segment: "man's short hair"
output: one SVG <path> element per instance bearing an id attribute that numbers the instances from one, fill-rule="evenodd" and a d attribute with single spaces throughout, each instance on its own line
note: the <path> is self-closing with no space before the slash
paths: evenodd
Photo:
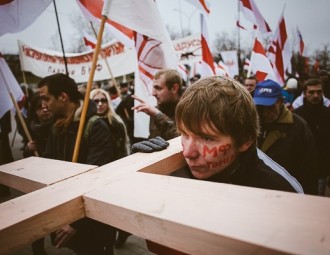
<path id="1" fill-rule="evenodd" d="M 256 81 L 256 85 L 258 82 L 258 81 L 256 77 L 257 76 L 252 75 L 254 76 L 247 77 L 243 79 L 243 85 L 244 85 L 246 80 L 252 80 Z"/>
<path id="2" fill-rule="evenodd" d="M 40 80 L 38 84 L 38 88 L 40 88 L 46 86 L 48 87 L 48 92 L 56 98 L 58 98 L 62 92 L 67 94 L 70 100 L 71 101 L 75 103 L 79 103 L 79 100 L 83 98 L 82 97 L 81 93 L 78 91 L 78 87 L 76 83 L 73 79 L 66 75 L 61 73 L 57 73 L 49 76 L 47 76 Z"/>
<path id="3" fill-rule="evenodd" d="M 309 79 L 304 83 L 303 88 L 303 93 L 305 94 L 307 90 L 307 87 L 311 86 L 320 85 L 322 86 L 322 90 L 323 88 L 323 83 L 321 79 L 316 78 L 313 78 Z"/>
<path id="4" fill-rule="evenodd" d="M 181 96 L 182 92 L 182 78 L 180 74 L 177 70 L 173 69 L 162 69 L 155 74 L 154 79 L 159 79 L 161 75 L 165 75 L 164 76 L 166 83 L 166 85 L 169 90 L 172 89 L 174 84 L 178 84 L 179 86 L 178 94 Z"/>
<path id="5" fill-rule="evenodd" d="M 256 107 L 250 94 L 238 81 L 225 77 L 213 76 L 203 78 L 188 87 L 182 96 L 176 108 L 176 122 L 179 133 L 185 129 L 197 135 L 203 135 L 203 127 L 208 126 L 217 132 L 221 132 L 222 134 L 231 136 L 236 146 L 240 146 L 249 141 L 256 141 L 259 131 L 258 117 Z"/>

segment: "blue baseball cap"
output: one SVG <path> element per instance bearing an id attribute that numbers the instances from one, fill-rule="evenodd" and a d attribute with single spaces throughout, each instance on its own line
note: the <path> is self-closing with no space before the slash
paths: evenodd
<path id="1" fill-rule="evenodd" d="M 256 88 L 254 92 L 254 96 L 253 98 L 256 105 L 269 106 L 271 106 L 275 104 L 278 99 L 278 98 L 282 97 L 282 87 L 276 82 L 272 80 L 264 80 L 266 81 L 259 82 L 256 86 Z"/>

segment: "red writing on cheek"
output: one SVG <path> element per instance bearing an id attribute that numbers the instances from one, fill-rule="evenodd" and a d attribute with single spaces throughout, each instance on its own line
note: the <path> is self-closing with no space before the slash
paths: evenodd
<path id="1" fill-rule="evenodd" d="M 210 168 L 223 167 L 221 166 L 227 165 L 233 161 L 234 160 L 234 156 L 233 154 L 224 158 L 219 161 L 213 162 L 207 162 L 207 166 Z"/>
<path id="2" fill-rule="evenodd" d="M 211 148 L 207 147 L 209 146 L 204 145 L 203 150 L 203 157 L 206 157 L 206 155 L 211 154 L 213 154 L 213 157 L 217 157 L 218 155 L 218 153 L 224 153 L 222 154 L 226 155 L 227 151 L 230 150 L 231 146 L 231 144 L 227 144 L 219 146 L 215 146 Z"/>

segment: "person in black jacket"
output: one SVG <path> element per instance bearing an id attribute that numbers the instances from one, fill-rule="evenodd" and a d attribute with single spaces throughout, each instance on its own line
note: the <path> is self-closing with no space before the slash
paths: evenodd
<path id="1" fill-rule="evenodd" d="M 55 119 L 55 123 L 48 139 L 46 148 L 43 157 L 67 161 L 72 161 L 73 154 L 83 105 L 82 97 L 74 80 L 68 76 L 63 74 L 54 74 L 44 78 L 38 83 L 39 92 L 43 102 L 53 114 Z M 53 244 L 57 247 L 61 247 L 65 246 L 74 250 L 76 254 L 88 254 L 93 255 L 114 254 L 113 247 L 115 236 L 115 229 L 106 225 L 88 218 L 84 218 L 62 228 L 56 231 L 53 235 Z M 96 105 L 91 101 L 88 106 L 86 124 L 84 125 L 89 126 L 88 135 L 83 137 L 80 148 L 78 160 L 79 163 L 91 164 L 100 166 L 113 161 L 112 153 L 111 133 L 108 128 L 106 123 L 100 118 L 93 118 L 96 114 Z M 94 122 L 90 123 L 91 119 Z"/>
<path id="2" fill-rule="evenodd" d="M 276 162 L 282 166 L 294 177 L 298 180 L 307 194 L 317 195 L 317 174 L 315 169 L 316 159 L 314 139 L 312 134 L 306 122 L 299 116 L 291 112 L 284 104 L 284 99 L 282 95 L 282 89 L 280 85 L 274 81 L 267 80 L 262 82 L 258 83 L 254 94 L 254 100 L 257 107 L 261 125 L 261 130 L 257 144 L 260 149 Z"/>
<path id="3" fill-rule="evenodd" d="M 318 179 L 319 183 L 318 188 L 318 194 L 323 196 L 325 195 L 326 183 L 328 177 L 329 179 L 330 171 L 330 108 L 323 105 L 323 85 L 321 79 L 308 79 L 303 86 L 303 93 L 304 97 L 303 101 L 303 105 L 295 110 L 294 112 L 306 120 L 314 136 L 316 145 L 317 155 L 317 160 L 315 168 L 318 172 Z"/>
<path id="4" fill-rule="evenodd" d="M 289 173 L 256 148 L 256 141 L 259 130 L 257 112 L 251 96 L 247 90 L 238 82 L 230 78 L 214 76 L 203 78 L 187 88 L 176 107 L 176 121 L 178 130 L 181 134 L 182 148 L 188 167 L 175 172 L 171 175 L 209 181 L 261 188 L 303 193 L 301 186 Z"/>
<path id="5" fill-rule="evenodd" d="M 172 172 L 171 176 L 221 183 L 268 189 L 304 193 L 301 185 L 283 168 L 273 161 L 262 152 L 256 148 L 256 143 L 259 127 L 256 107 L 250 94 L 238 81 L 225 77 L 214 76 L 202 78 L 187 88 L 178 102 L 175 115 L 177 128 L 181 136 L 181 141 L 183 149 L 183 154 L 188 166 Z M 146 239 L 148 249 L 152 251 L 161 251 L 161 254 L 182 254 L 182 253 Z"/>

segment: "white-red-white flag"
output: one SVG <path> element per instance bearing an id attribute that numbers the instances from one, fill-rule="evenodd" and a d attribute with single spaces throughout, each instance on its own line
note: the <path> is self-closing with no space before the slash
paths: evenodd
<path id="1" fill-rule="evenodd" d="M 260 32 L 265 33 L 271 32 L 271 30 L 268 24 L 265 20 L 254 1 L 255 0 L 240 0 L 240 10 L 244 15 L 246 19 L 247 19 L 255 25 L 257 26 Z"/>
<path id="2" fill-rule="evenodd" d="M 84 37 L 83 37 L 85 45 L 91 49 L 94 49 L 96 46 L 97 41 L 96 38 L 84 32 L 83 35 L 84 33 Z"/>
<path id="3" fill-rule="evenodd" d="M 233 78 L 236 76 L 234 75 L 239 75 L 239 74 L 238 55 L 236 50 L 232 50 L 234 51 L 221 51 L 220 53 L 223 61 L 226 66 L 228 71 L 229 77 Z"/>
<path id="4" fill-rule="evenodd" d="M 177 68 L 177 60 L 174 48 L 155 2 L 152 0 L 138 1 L 140 0 L 124 0 L 126 1 L 116 0 L 107 1 L 99 0 L 77 0 L 83 8 L 84 12 L 96 19 L 100 20 L 102 15 L 108 17 L 106 26 L 117 39 L 129 47 L 135 47 L 137 55 L 138 66 L 135 75 L 135 94 L 148 102 L 155 104 L 155 100 L 152 94 L 152 81 L 155 73 L 159 70 L 165 68 Z M 149 133 L 149 116 L 142 113 L 138 113 L 134 115 L 135 119 L 135 126 L 134 135 L 137 137 L 148 137 Z"/>
<path id="5" fill-rule="evenodd" d="M 123 44 L 129 47 L 134 47 L 134 31 L 110 19 L 107 19 L 105 26 L 106 29 Z M 103 0 L 76 0 L 78 5 L 81 9 L 84 15 L 88 20 L 99 23 L 102 17 Z"/>
<path id="6" fill-rule="evenodd" d="M 40 15 L 49 5 L 53 1 L 51 0 L 0 0 L 0 36 L 7 33 L 15 33 L 19 32 L 23 30 L 33 23 Z"/>
<path id="7" fill-rule="evenodd" d="M 133 37 L 137 54 L 138 66 L 138 71 L 136 72 L 135 89 L 135 94 L 148 102 L 156 104 L 155 99 L 152 95 L 152 83 L 155 73 L 164 68 L 177 68 L 178 62 L 174 48 L 160 14 L 155 1 L 151 0 L 139 1 L 141 0 L 127 0 L 123 1 L 119 0 L 105 0 L 101 15 L 109 17 L 109 19 L 122 27 L 133 31 Z M 135 115 L 135 128 L 134 133 L 135 137 L 149 137 L 149 116 L 139 113 Z M 119 31 L 121 29 L 117 27 Z"/>
<path id="8" fill-rule="evenodd" d="M 210 14 L 210 10 L 208 6 L 207 5 L 205 0 L 185 0 L 194 6 L 202 13 L 205 15 L 206 15 Z"/>
<path id="9" fill-rule="evenodd" d="M 292 54 L 290 41 L 287 34 L 286 25 L 285 19 L 283 15 L 282 15 L 272 41 L 268 49 L 267 55 L 271 62 L 273 67 L 276 78 L 276 80 L 282 87 L 285 83 L 286 77 L 286 71 L 291 72 L 291 60 Z"/>
<path id="10" fill-rule="evenodd" d="M 203 14 L 201 12 L 200 16 L 201 22 L 201 35 L 202 55 L 202 60 L 201 73 L 200 73 L 202 77 L 205 76 L 215 75 L 215 70 L 213 57 L 210 48 L 210 41 L 208 33 L 208 31 L 205 18 Z"/>
<path id="11" fill-rule="evenodd" d="M 9 90 L 17 102 L 19 101 L 23 98 L 24 94 L 17 81 L 6 62 L 0 52 L 0 92 L 1 90 L 0 97 L 0 118 L 9 110 L 13 109 L 14 105 L 9 94 Z"/>
<path id="12" fill-rule="evenodd" d="M 301 56 L 304 56 L 304 41 L 301 33 L 298 27 L 297 28 L 297 33 L 298 39 L 299 51 L 298 51 Z"/>
<path id="13" fill-rule="evenodd" d="M 265 51 L 264 47 L 257 37 L 256 36 L 251 56 L 250 67 L 250 68 L 252 72 L 256 77 L 259 82 L 264 80 L 269 79 L 276 81 L 274 72 L 270 62 L 266 55 L 266 51 Z"/>

